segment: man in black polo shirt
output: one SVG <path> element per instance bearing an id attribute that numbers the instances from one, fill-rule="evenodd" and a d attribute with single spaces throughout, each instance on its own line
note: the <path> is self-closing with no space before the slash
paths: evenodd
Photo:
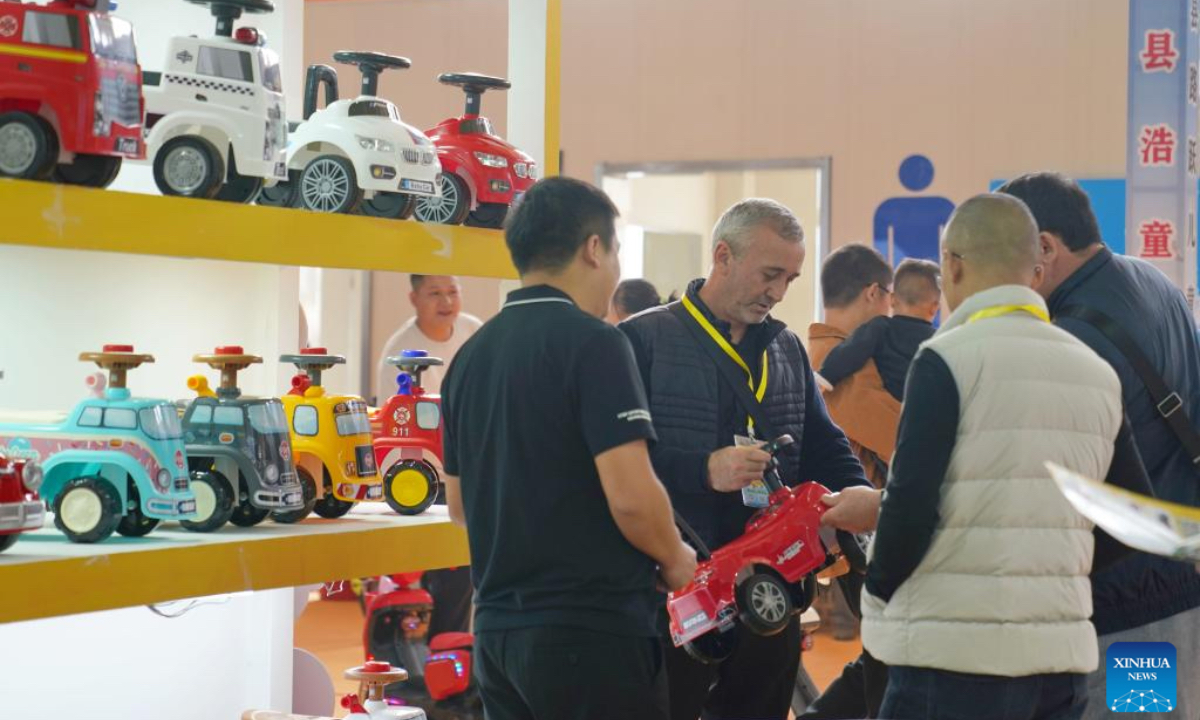
<path id="1" fill-rule="evenodd" d="M 686 323 L 691 316 L 714 344 L 746 373 L 742 376 L 755 391 L 774 433 L 791 435 L 797 442 L 779 452 L 781 477 L 788 486 L 813 479 L 834 490 L 868 482 L 842 431 L 831 420 L 815 383 L 809 359 L 797 336 L 768 314 L 799 275 L 805 255 L 802 229 L 794 214 L 772 200 L 752 199 L 737 203 L 724 213 L 713 230 L 713 268 L 707 280 L 694 280 L 681 302 L 643 312 L 618 326 L 630 337 L 648 395 L 658 438 L 652 449 L 653 465 L 669 491 L 674 506 L 712 550 L 740 537 L 753 512 L 765 502 L 765 489 L 757 486 L 771 457 L 753 444 L 735 445 L 735 438 L 752 436 L 748 412 Z M 800 629 L 795 617 L 784 631 L 766 638 L 738 626 L 738 645 L 727 660 L 717 666 L 700 664 L 681 649 L 670 647 L 667 656 L 672 719 L 693 720 L 703 711 L 705 717 L 765 720 L 786 718 L 800 661 Z M 759 427 L 757 441 L 772 440 Z"/>
<path id="2" fill-rule="evenodd" d="M 540 181 L 528 192 L 507 223 L 506 240 L 524 286 L 459 350 L 442 386 L 447 503 L 453 520 L 467 526 L 475 587 L 477 674 L 488 720 L 558 720 L 574 718 L 666 719 L 666 687 L 655 619 L 663 601 L 655 582 L 676 590 L 691 582 L 696 566 L 695 552 L 681 541 L 666 492 L 654 474 L 646 444 L 656 436 L 628 340 L 603 320 L 620 274 L 614 221 L 618 211 L 601 191 L 565 177 Z"/>

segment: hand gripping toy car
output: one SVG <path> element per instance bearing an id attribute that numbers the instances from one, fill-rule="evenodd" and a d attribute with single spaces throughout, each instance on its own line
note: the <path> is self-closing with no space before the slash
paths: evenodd
<path id="1" fill-rule="evenodd" d="M 255 198 L 265 181 L 286 180 L 285 151 L 287 127 L 278 55 L 264 47 L 265 36 L 252 27 L 233 28 L 234 22 L 244 13 L 269 13 L 275 9 L 270 0 L 187 0 L 192 3 L 209 6 L 217 20 L 214 38 L 172 37 L 163 71 L 145 73 L 147 153 L 153 163 L 155 181 L 162 194 L 248 203 Z"/>
<path id="2" fill-rule="evenodd" d="M 865 556 L 859 550 L 862 542 L 847 533 L 838 533 L 839 544 L 821 531 L 820 520 L 827 508 L 820 499 L 830 491 L 818 483 L 808 482 L 792 488 L 782 485 L 775 460 L 763 478 L 771 491 L 769 505 L 750 518 L 743 535 L 712 553 L 681 518 L 677 518 L 685 535 L 696 548 L 701 560 L 692 584 L 669 596 L 667 605 L 672 641 L 703 662 L 717 662 L 730 654 L 736 633 L 730 632 L 738 620 L 758 635 L 773 635 L 785 629 L 794 614 L 807 610 L 816 592 L 816 573 L 835 565 L 842 547 L 851 566 L 865 567 Z M 786 434 L 762 448 L 772 454 L 795 441 Z"/>
<path id="3" fill-rule="evenodd" d="M 292 130 L 287 147 L 288 180 L 263 191 L 259 204 L 301 208 L 330 213 L 360 213 L 372 216 L 399 219 L 410 217 L 417 197 L 437 197 L 441 170 L 433 144 L 423 133 L 402 121 L 396 105 L 377 96 L 379 74 L 386 70 L 408 68 L 412 64 L 407 58 L 372 52 L 339 51 L 332 56 L 337 62 L 359 67 L 362 77 L 361 95 L 353 100 L 338 100 L 336 71 L 326 65 L 309 66 L 306 76 L 304 121 Z M 323 86 L 326 106 L 317 111 L 318 90 Z"/>
<path id="4" fill-rule="evenodd" d="M 359 397 L 327 394 L 322 384 L 322 373 L 345 361 L 344 356 L 330 355 L 325 348 L 305 348 L 298 354 L 282 355 L 280 361 L 295 365 L 301 372 L 293 378 L 291 391 L 282 398 L 289 422 L 296 467 L 304 493 L 304 507 L 294 511 L 275 511 L 275 520 L 282 522 L 293 522 L 315 511 L 320 517 L 335 518 L 345 515 L 355 502 L 383 500 L 383 490 L 376 467 L 366 403 Z"/>
<path id="5" fill-rule="evenodd" d="M 114 5 L 108 0 L 53 0 L 47 4 L 0 2 L 0 177 L 42 180 L 100 188 L 106 187 L 117 177 L 123 158 L 138 159 L 145 157 L 142 139 L 142 81 L 131 24 L 107 14 Z"/>
<path id="6" fill-rule="evenodd" d="M 0 552 L 12 547 L 17 541 L 20 533 L 41 528 L 44 520 L 44 506 L 37 493 L 43 478 L 41 467 L 35 460 L 0 451 Z"/>
<path id="7" fill-rule="evenodd" d="M 243 396 L 237 385 L 237 373 L 251 364 L 261 363 L 262 357 L 245 354 L 240 346 L 217 347 L 213 354 L 198 354 L 192 359 L 222 372 L 220 385 L 214 393 L 202 374 L 188 378 L 188 387 L 198 394 L 183 413 L 183 426 L 193 490 L 197 498 L 197 520 L 182 523 L 188 530 L 209 531 L 221 527 L 227 520 L 245 528 L 259 523 L 272 511 L 298 511 L 304 507 L 303 490 L 295 472 L 285 412 L 280 399 Z"/>
<path id="8" fill-rule="evenodd" d="M 95 396 L 81 401 L 68 416 L 38 417 L 39 422 L 0 417 L 0 449 L 39 461 L 44 477 L 39 492 L 55 513 L 55 525 L 73 542 L 87 543 L 105 540 L 114 530 L 126 536 L 141 536 L 150 532 L 161 519 L 194 520 L 197 501 L 190 488 L 184 442 L 176 408 L 166 400 L 133 398 L 126 386 L 126 372 L 154 359 L 151 355 L 137 354 L 130 345 L 106 345 L 101 352 L 81 352 L 79 360 L 92 362 L 110 373 L 106 384 L 103 373 L 93 373 L 88 382 Z"/>
<path id="9" fill-rule="evenodd" d="M 507 90 L 512 86 L 507 80 L 484 75 L 465 73 L 448 73 L 438 76 L 441 83 L 462 88 L 466 95 L 466 108 L 462 116 L 445 120 L 427 133 L 437 147 L 442 169 L 441 198 L 423 198 L 417 202 L 416 217 L 423 222 L 467 225 L 490 228 L 502 228 L 510 205 L 536 181 L 537 173 L 533 158 L 496 135 L 488 119 L 480 115 L 482 95 L 489 90 Z"/>
<path id="10" fill-rule="evenodd" d="M 443 452 L 440 395 L 426 393 L 420 382 L 421 375 L 429 367 L 444 365 L 441 359 L 429 357 L 422 351 L 404 351 L 401 355 L 387 358 L 386 362 L 399 368 L 398 389 L 371 418 L 376 463 L 383 478 L 384 499 L 398 514 L 413 515 L 421 513 L 434 503 L 439 493 L 440 477 L 436 464 L 441 465 Z"/>

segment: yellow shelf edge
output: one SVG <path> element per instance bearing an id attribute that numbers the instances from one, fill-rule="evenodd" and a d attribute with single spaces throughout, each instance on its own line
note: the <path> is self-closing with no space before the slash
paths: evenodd
<path id="1" fill-rule="evenodd" d="M 255 537 L 250 530 L 236 540 L 218 540 L 179 547 L 149 547 L 144 550 L 104 553 L 104 543 L 96 544 L 97 553 L 79 557 L 11 561 L 0 564 L 0 585 L 9 590 L 0 594 L 0 624 L 122 608 L 200 596 L 297 586 L 343 579 L 467 565 L 470 561 L 465 532 L 445 519 L 412 523 L 412 519 L 398 517 L 366 526 L 347 520 L 344 531 L 304 533 L 304 525 L 315 522 L 328 525 L 328 521 L 309 520 L 297 526 L 297 534 L 280 537 Z M 15 555 L 32 550 L 22 539 L 11 552 Z M 156 538 L 153 534 L 144 541 L 149 544 Z"/>
<path id="2" fill-rule="evenodd" d="M 0 207 L 5 217 L 0 226 L 0 243 L 59 249 L 85 250 L 286 265 L 503 278 L 516 277 L 501 231 L 495 230 L 343 215 L 93 189 L 47 183 L 0 179 Z"/>

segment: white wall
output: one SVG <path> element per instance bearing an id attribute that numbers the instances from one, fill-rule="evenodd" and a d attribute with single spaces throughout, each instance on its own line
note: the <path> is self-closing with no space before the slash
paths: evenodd
<path id="1" fill-rule="evenodd" d="M 291 707 L 294 594 L 291 588 L 211 598 L 176 619 L 161 618 L 144 607 L 0 625 L 0 717 L 9 720 L 76 716 L 90 720 L 148 720 L 159 717 L 174 720 L 237 720 L 246 709 L 279 709 Z M 186 603 L 162 605 L 163 611 L 178 612 Z M 63 587 L 63 592 L 87 590 Z"/>

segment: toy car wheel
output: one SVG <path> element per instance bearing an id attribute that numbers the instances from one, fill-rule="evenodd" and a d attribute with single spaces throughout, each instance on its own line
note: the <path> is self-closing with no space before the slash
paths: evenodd
<path id="1" fill-rule="evenodd" d="M 136 485 L 131 479 L 128 483 L 128 501 L 125 513 L 121 518 L 117 526 L 116 532 L 127 537 L 141 537 L 147 535 L 159 524 L 159 520 L 148 516 L 142 511 L 140 496 Z"/>
<path id="2" fill-rule="evenodd" d="M 153 168 L 156 185 L 164 195 L 211 199 L 218 193 L 225 177 L 225 164 L 221 155 L 209 141 L 199 136 L 181 136 L 168 141 L 155 156 Z"/>
<path id="3" fill-rule="evenodd" d="M 324 493 L 314 506 L 314 511 L 318 516 L 328 519 L 340 518 L 349 512 L 355 503 L 337 498 L 333 491 L 332 483 L 327 470 L 324 474 Z"/>
<path id="4" fill-rule="evenodd" d="M 322 155 L 311 160 L 301 173 L 300 182 L 300 198 L 303 207 L 313 211 L 327 213 L 353 213 L 362 202 L 363 191 L 358 185 L 353 165 L 348 159 L 334 155 Z"/>
<path id="5" fill-rule="evenodd" d="M 51 178 L 56 182 L 66 184 L 97 188 L 105 188 L 115 180 L 122 166 L 122 158 L 99 155 L 77 154 L 73 163 L 56 165 Z"/>
<path id="6" fill-rule="evenodd" d="M 479 203 L 478 207 L 470 213 L 465 223 L 467 226 L 495 229 L 502 228 L 509 209 L 508 204 L 498 203 Z"/>
<path id="7" fill-rule="evenodd" d="M 254 201 L 260 205 L 274 207 L 287 207 L 294 208 L 300 206 L 299 191 L 299 185 L 300 171 L 289 171 L 289 180 L 281 181 L 272 186 L 264 186 Z"/>
<path id="8" fill-rule="evenodd" d="M 738 633 L 731 627 L 725 630 L 711 631 L 684 644 L 684 648 L 688 655 L 699 662 L 706 664 L 718 664 L 730 656 L 737 645 Z"/>
<path id="9" fill-rule="evenodd" d="M 865 575 L 867 567 L 867 549 L 873 537 L 873 533 L 852 534 L 838 529 L 836 533 L 838 544 L 852 571 Z"/>
<path id="10" fill-rule="evenodd" d="M 392 219 L 407 219 L 412 217 L 416 207 L 417 201 L 415 196 L 406 193 L 378 192 L 372 198 L 364 200 L 358 210 L 360 214 L 368 216 Z"/>
<path id="11" fill-rule="evenodd" d="M 72 480 L 59 493 L 54 502 L 55 525 L 70 541 L 80 543 L 94 543 L 108 538 L 116 529 L 121 517 L 121 502 L 118 493 L 108 482 L 98 478 L 86 477 Z"/>
<path id="12" fill-rule="evenodd" d="M 295 523 L 303 519 L 313 512 L 317 501 L 317 486 L 312 476 L 305 468 L 296 467 L 297 474 L 302 487 L 303 506 L 297 510 L 285 511 L 275 511 L 270 514 L 275 522 L 287 524 Z"/>
<path id="13" fill-rule="evenodd" d="M 789 592 L 781 580 L 769 573 L 758 572 L 751 575 L 737 587 L 737 600 L 741 620 L 749 629 L 759 635 L 766 636 L 777 634 L 785 628 L 792 619 L 793 607 Z"/>
<path id="14" fill-rule="evenodd" d="M 237 170 L 235 155 L 231 146 L 229 156 L 226 182 L 221 185 L 214 199 L 231 203 L 248 204 L 254 201 L 264 184 L 264 178 L 241 175 Z"/>
<path id="15" fill-rule="evenodd" d="M 49 178 L 55 167 L 59 150 L 57 137 L 49 123 L 39 117 L 20 111 L 0 113 L 0 176 L 21 179 L 43 180 Z"/>
<path id="16" fill-rule="evenodd" d="M 807 610 L 815 600 L 818 588 L 818 584 L 815 575 L 809 574 L 796 583 L 792 585 L 792 595 L 793 613 L 800 614 Z"/>
<path id="17" fill-rule="evenodd" d="M 423 512 L 435 502 L 438 492 L 438 480 L 436 471 L 427 463 L 414 460 L 406 460 L 397 463 L 390 467 L 384 476 L 384 496 L 387 503 L 393 510 L 402 515 L 415 515 Z"/>
<path id="18" fill-rule="evenodd" d="M 190 486 L 196 499 L 196 520 L 181 520 L 180 524 L 188 530 L 195 532 L 211 532 L 223 526 L 232 516 L 234 508 L 234 495 L 228 479 L 223 474 L 213 471 L 201 471 L 197 470 L 190 473 Z"/>
<path id="19" fill-rule="evenodd" d="M 19 537 L 19 533 L 10 533 L 12 534 L 0 535 L 0 553 L 12 547 L 17 541 Z"/>
<path id="20" fill-rule="evenodd" d="M 241 499 L 233 509 L 229 522 L 238 527 L 252 527 L 262 522 L 270 513 L 269 509 L 258 508 L 251 504 L 248 499 Z"/>
<path id="21" fill-rule="evenodd" d="M 441 197 L 422 197 L 418 199 L 415 215 L 419 221 L 454 225 L 462 224 L 470 210 L 471 202 L 471 193 L 465 182 L 454 173 L 445 172 L 440 175 Z"/>

